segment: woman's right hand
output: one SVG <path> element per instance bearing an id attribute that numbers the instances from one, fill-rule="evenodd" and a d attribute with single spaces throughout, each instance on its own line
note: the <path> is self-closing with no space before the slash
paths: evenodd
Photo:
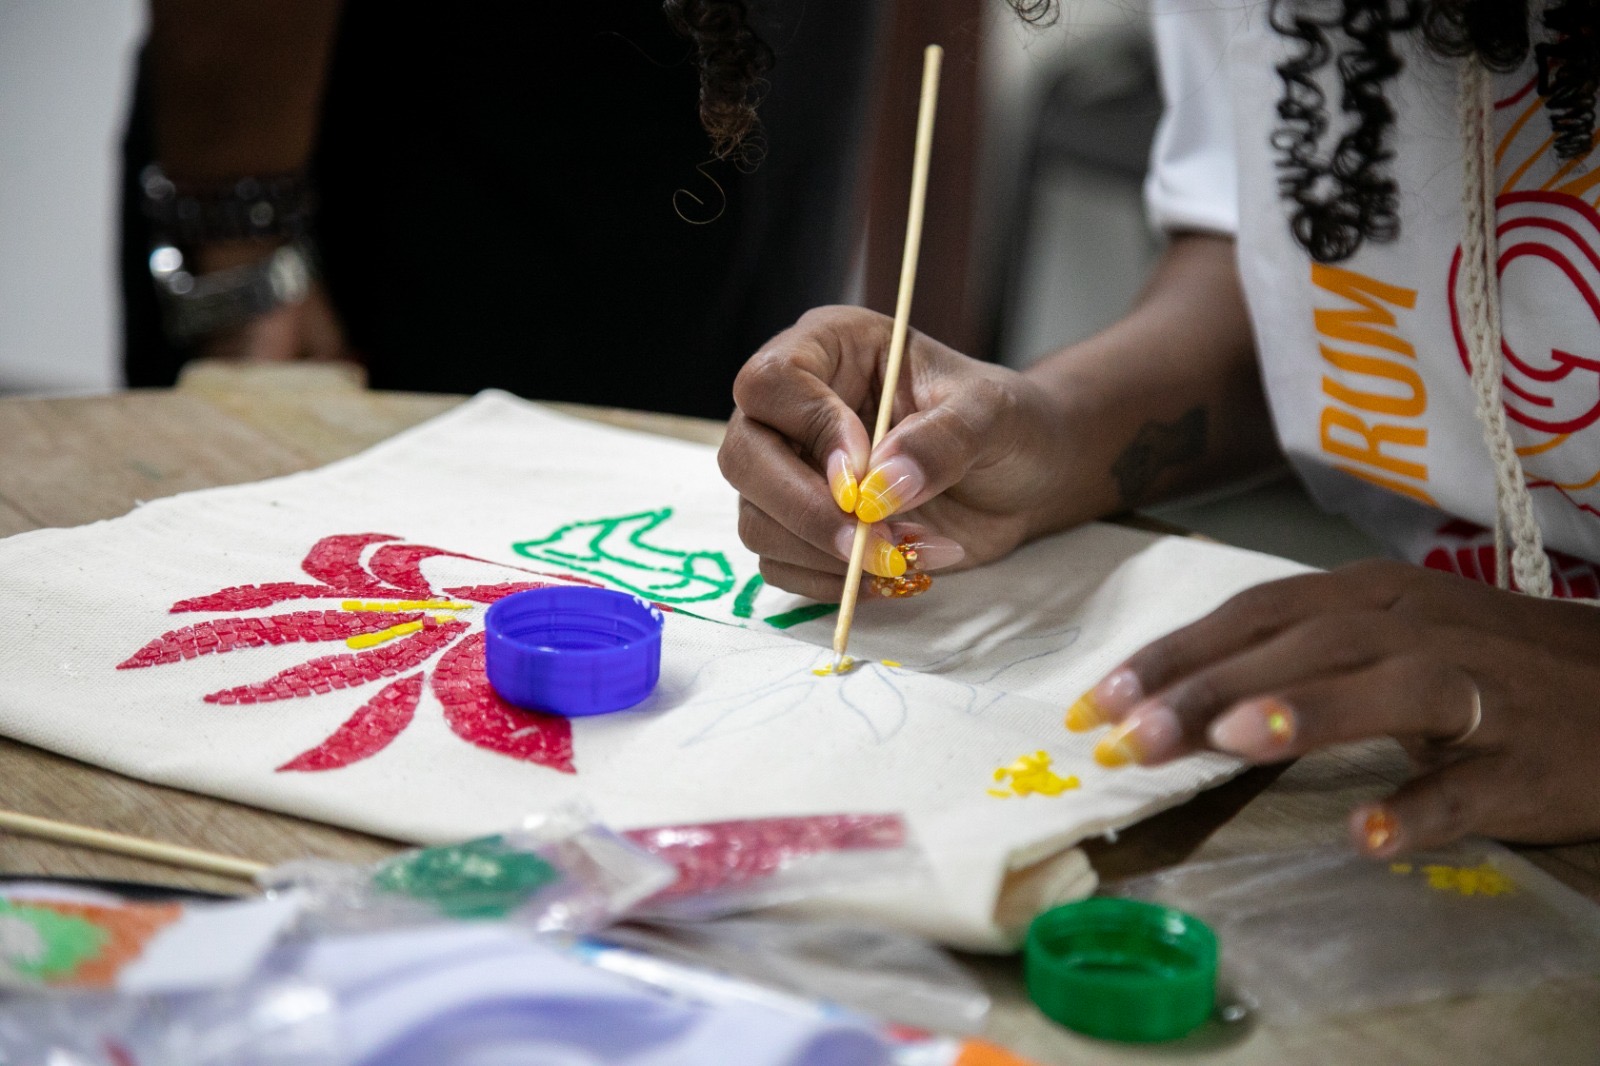
<path id="1" fill-rule="evenodd" d="M 893 320 L 862 308 L 831 307 L 812 310 L 750 360 L 734 383 L 737 408 L 718 456 L 723 473 L 741 495 L 739 530 L 743 542 L 759 557 L 766 582 L 815 599 L 838 600 L 858 516 L 874 526 L 866 557 L 869 573 L 893 577 L 894 546 L 909 538 L 917 544 L 917 568 L 925 570 L 997 559 L 1033 536 L 1091 514 L 1063 517 L 1063 500 L 1070 496 L 1064 411 L 1045 390 L 1018 372 L 975 361 L 915 331 L 908 337 L 889 431 L 876 451 L 870 446 Z"/>

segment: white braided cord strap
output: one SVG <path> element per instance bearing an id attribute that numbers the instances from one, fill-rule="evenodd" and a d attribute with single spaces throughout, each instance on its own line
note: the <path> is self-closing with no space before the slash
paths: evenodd
<path id="1" fill-rule="evenodd" d="M 1461 271 L 1463 327 L 1476 397 L 1475 409 L 1496 473 L 1496 583 L 1504 589 L 1513 574 L 1519 589 L 1534 596 L 1551 596 L 1551 572 L 1521 463 L 1511 439 L 1502 394 L 1503 363 L 1499 298 L 1495 149 L 1492 124 L 1493 104 L 1489 74 L 1475 57 L 1463 61 L 1459 98 L 1463 156 L 1462 208 L 1464 216 Z M 1507 536 L 1510 540 L 1510 568 L 1507 564 Z"/>

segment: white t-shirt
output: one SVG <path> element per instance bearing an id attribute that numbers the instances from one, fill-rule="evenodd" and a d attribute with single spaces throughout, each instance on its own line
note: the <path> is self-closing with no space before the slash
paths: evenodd
<path id="1" fill-rule="evenodd" d="M 1339 265 L 1319 266 L 1290 236 L 1289 206 L 1278 195 L 1277 151 L 1270 144 L 1283 87 L 1275 68 L 1299 47 L 1272 29 L 1262 0 L 1153 0 L 1153 15 L 1167 109 L 1157 137 L 1145 198 L 1157 226 L 1232 233 L 1278 439 L 1314 497 L 1328 510 L 1344 514 L 1409 560 L 1490 580 L 1495 484 L 1458 326 L 1455 268 L 1462 234 L 1458 61 L 1436 57 L 1416 33 L 1394 36 L 1405 67 L 1384 89 L 1397 114 L 1388 169 L 1399 186 L 1400 236 L 1390 243 L 1368 242 Z M 1600 561 L 1600 210 L 1600 152 L 1573 166 L 1556 157 L 1531 55 L 1521 70 L 1493 77 L 1501 305 L 1505 346 L 1504 401 L 1555 573 L 1557 594 L 1600 596 L 1594 561 Z M 1340 89 L 1331 64 L 1321 74 L 1329 115 L 1328 147 L 1352 119 L 1339 110 Z"/>

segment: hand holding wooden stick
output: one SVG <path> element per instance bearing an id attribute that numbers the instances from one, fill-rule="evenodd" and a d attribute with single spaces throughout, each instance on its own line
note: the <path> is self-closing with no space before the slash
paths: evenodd
<path id="1" fill-rule="evenodd" d="M 909 326 L 909 318 L 919 253 L 941 62 L 943 51 L 939 45 L 931 45 L 925 50 L 923 76 L 916 137 L 909 213 L 890 346 L 872 441 L 875 450 L 888 430 Z M 870 529 L 868 522 L 857 521 L 833 642 L 835 672 L 842 669 L 862 578 L 864 557 Z"/>

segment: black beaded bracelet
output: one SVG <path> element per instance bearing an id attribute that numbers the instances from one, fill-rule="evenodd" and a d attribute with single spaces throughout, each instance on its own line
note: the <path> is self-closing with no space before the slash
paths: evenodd
<path id="1" fill-rule="evenodd" d="M 178 185 L 169 178 L 158 164 L 149 164 L 140 173 L 144 213 L 160 240 L 180 246 L 241 239 L 295 240 L 306 236 L 311 230 L 315 196 L 308 177 L 300 173 L 242 177 L 232 181 L 206 185 Z"/>

